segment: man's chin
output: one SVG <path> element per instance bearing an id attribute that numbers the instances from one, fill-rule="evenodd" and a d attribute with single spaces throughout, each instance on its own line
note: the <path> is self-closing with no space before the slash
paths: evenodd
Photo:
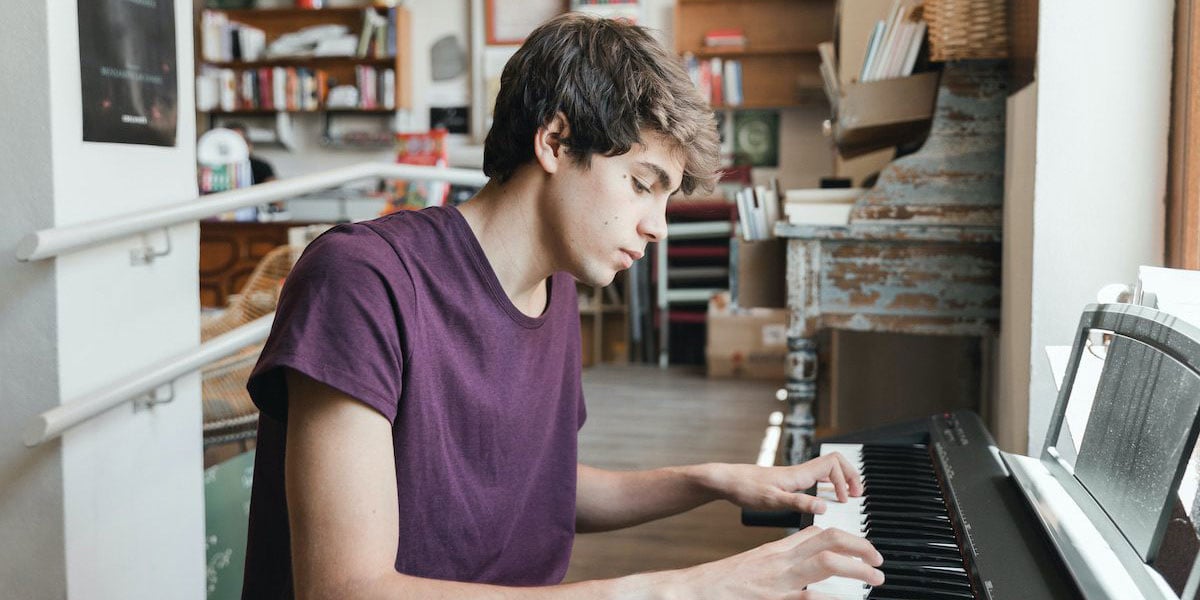
<path id="1" fill-rule="evenodd" d="M 613 282 L 618 271 L 614 270 L 604 271 L 597 269 L 576 276 L 576 280 L 580 283 L 595 287 L 606 287 Z"/>

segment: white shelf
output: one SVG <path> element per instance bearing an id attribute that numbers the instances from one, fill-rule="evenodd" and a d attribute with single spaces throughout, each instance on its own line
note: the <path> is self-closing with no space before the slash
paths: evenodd
<path id="1" fill-rule="evenodd" d="M 715 295 L 726 290 L 722 288 L 689 288 L 685 289 L 671 289 L 666 291 L 666 299 L 669 304 L 707 304 L 710 299 Z"/>
<path id="2" fill-rule="evenodd" d="M 733 232 L 733 225 L 731 221 L 720 221 L 690 222 L 669 224 L 667 228 L 667 238 L 673 240 L 710 238 L 731 236 Z"/>
<path id="3" fill-rule="evenodd" d="M 729 271 L 728 267 L 718 266 L 690 266 L 688 267 L 672 267 L 668 272 L 668 277 L 670 282 L 685 282 L 701 280 L 723 279 L 728 280 L 729 275 Z"/>

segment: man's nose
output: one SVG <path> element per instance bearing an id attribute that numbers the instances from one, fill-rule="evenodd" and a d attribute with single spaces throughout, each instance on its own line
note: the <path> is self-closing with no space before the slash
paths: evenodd
<path id="1" fill-rule="evenodd" d="M 665 211 L 656 211 L 641 221 L 640 228 L 640 233 L 652 242 L 659 242 L 666 238 L 667 232 L 667 227 L 665 215 Z"/>

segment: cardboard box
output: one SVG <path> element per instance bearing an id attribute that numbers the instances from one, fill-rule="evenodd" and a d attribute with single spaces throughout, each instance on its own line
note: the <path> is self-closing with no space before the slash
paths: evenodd
<path id="1" fill-rule="evenodd" d="M 710 303 L 707 321 L 707 345 L 706 350 L 707 372 L 710 377 L 724 377 L 774 380 L 782 383 L 786 376 L 788 309 L 759 308 L 734 310 L 729 306 L 727 295 L 721 294 Z"/>
<path id="2" fill-rule="evenodd" d="M 934 111 L 940 72 L 930 71 L 905 77 L 845 85 L 840 88 L 833 128 L 834 141 L 841 155 L 848 158 L 889 147 L 917 141 L 927 134 Z"/>
<path id="3" fill-rule="evenodd" d="M 600 357 L 596 357 L 595 326 L 595 314 L 582 313 L 581 318 L 581 340 L 582 344 L 581 367 L 590 367 L 598 363 L 625 363 L 628 359 L 628 350 L 626 320 L 625 315 L 621 313 L 610 313 L 603 316 L 601 326 Z"/>
<path id="4" fill-rule="evenodd" d="M 740 238 L 735 238 L 735 275 L 731 280 L 733 296 L 738 307 L 745 308 L 784 308 L 786 304 L 786 244 L 784 239 L 774 239 L 755 241 L 747 241 Z"/>

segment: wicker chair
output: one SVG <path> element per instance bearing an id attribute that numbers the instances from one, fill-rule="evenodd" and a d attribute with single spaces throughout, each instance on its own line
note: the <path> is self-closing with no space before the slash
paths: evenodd
<path id="1" fill-rule="evenodd" d="M 205 446 L 245 440 L 256 436 L 258 413 L 245 388 L 246 383 L 262 349 L 262 345 L 255 345 L 211 364 L 202 370 L 203 430 Z M 239 294 L 231 297 L 228 308 L 218 316 L 203 319 L 201 325 L 201 342 L 206 341 L 244 325 L 275 310 L 282 281 L 287 276 L 302 250 L 291 246 L 280 246 L 264 256 L 249 277 Z"/>

